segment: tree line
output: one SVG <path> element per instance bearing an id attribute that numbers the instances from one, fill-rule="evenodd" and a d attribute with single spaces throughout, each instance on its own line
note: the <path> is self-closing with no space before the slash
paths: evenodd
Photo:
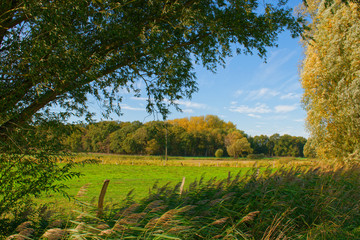
<path id="1" fill-rule="evenodd" d="M 265 156 L 285 156 L 304 157 L 303 149 L 306 142 L 305 138 L 286 135 L 273 134 L 269 137 L 265 135 L 251 137 L 243 131 L 237 129 L 235 125 L 231 122 L 225 122 L 218 117 L 213 115 L 177 119 L 166 121 L 151 121 L 146 123 L 142 123 L 138 121 L 128 122 L 106 121 L 99 122 L 82 125 L 66 125 L 67 128 L 72 128 L 71 131 L 63 131 L 62 144 L 68 149 L 73 152 L 87 152 L 148 155 L 164 155 L 166 147 L 169 155 L 176 156 L 214 156 L 216 151 L 220 148 L 223 152 L 224 156 L 241 157 L 250 154 L 261 154 Z"/>

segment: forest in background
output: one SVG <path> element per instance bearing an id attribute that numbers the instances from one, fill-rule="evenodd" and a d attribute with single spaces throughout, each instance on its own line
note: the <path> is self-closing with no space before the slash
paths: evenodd
<path id="1" fill-rule="evenodd" d="M 220 148 L 223 152 L 222 156 L 243 157 L 251 154 L 252 157 L 271 156 L 283 156 L 304 157 L 303 150 L 307 140 L 303 137 L 274 134 L 270 136 L 263 135 L 257 136 L 251 136 L 236 128 L 235 124 L 222 120 L 217 116 L 211 115 L 177 119 L 165 121 L 153 121 L 142 123 L 138 121 L 130 122 L 105 121 L 87 124 L 69 124 L 61 126 L 67 130 L 53 132 L 49 126 L 48 131 L 44 131 L 44 126 L 40 127 L 43 134 L 47 134 L 46 138 L 52 141 L 58 141 L 62 145 L 72 152 L 85 152 L 148 155 L 164 155 L 166 146 L 168 155 L 177 156 L 215 156 L 216 151 Z"/>

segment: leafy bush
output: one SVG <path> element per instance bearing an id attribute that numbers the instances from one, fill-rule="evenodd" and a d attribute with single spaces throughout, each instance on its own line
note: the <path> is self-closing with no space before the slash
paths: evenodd
<path id="1" fill-rule="evenodd" d="M 246 157 L 249 159 L 261 159 L 265 158 L 265 156 L 262 152 L 261 154 L 250 154 Z"/>
<path id="2" fill-rule="evenodd" d="M 70 171 L 73 165 L 71 162 L 59 164 L 65 157 L 69 157 L 68 154 L 61 152 L 61 144 L 57 137 L 59 134 L 48 135 L 49 129 L 54 128 L 49 132 L 53 132 L 56 130 L 61 131 L 61 128 L 54 122 L 49 122 L 48 125 L 44 124 L 39 127 L 35 124 L 26 126 L 6 135 L 1 135 L 0 144 L 0 234 L 3 232 L 11 231 L 11 227 L 24 219 L 24 213 L 29 212 L 28 207 L 33 205 L 30 200 L 45 192 L 60 192 L 66 195 L 64 181 L 80 175 L 80 173 Z"/>
<path id="3" fill-rule="evenodd" d="M 79 173 L 70 172 L 71 163 L 68 163 L 61 166 L 57 163 L 60 157 L 45 154 L 40 152 L 32 155 L 8 154 L 0 154 L 0 215 L 18 208 L 25 201 L 30 197 L 34 197 L 39 196 L 40 193 L 50 191 L 63 192 L 65 185 L 59 181 L 69 179 L 75 176 L 79 176 Z"/>
<path id="4" fill-rule="evenodd" d="M 220 158 L 223 156 L 223 150 L 221 149 L 217 149 L 215 153 L 215 157 Z"/>

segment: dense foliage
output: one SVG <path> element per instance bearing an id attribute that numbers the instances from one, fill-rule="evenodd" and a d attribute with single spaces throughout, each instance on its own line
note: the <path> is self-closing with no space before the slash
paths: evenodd
<path id="1" fill-rule="evenodd" d="M 33 126 L 29 125 L 25 126 L 26 131 L 19 131 L 12 133 L 10 142 L 0 142 L 0 223 L 13 214 L 18 208 L 22 208 L 29 204 L 28 200 L 38 196 L 43 192 L 48 192 L 52 191 L 65 193 L 64 190 L 65 186 L 61 181 L 69 179 L 81 174 L 69 171 L 73 165 L 69 162 L 60 166 L 58 162 L 69 155 L 60 151 L 64 147 L 61 143 L 61 136 L 65 136 L 64 128 L 60 125 L 54 123 L 50 124 L 48 122 Z"/>
<path id="2" fill-rule="evenodd" d="M 30 120 L 34 114 L 51 106 L 57 106 L 61 113 L 55 115 L 64 117 L 74 113 L 82 115 L 86 110 L 87 97 L 91 95 L 103 100 L 106 111 L 120 110 L 121 90 L 132 90 L 137 97 L 141 94 L 137 82 L 142 81 L 145 86 L 145 94 L 148 98 L 147 111 L 157 110 L 165 116 L 168 112 L 168 105 L 184 97 L 189 97 L 197 90 L 193 64 L 202 64 L 208 69 L 215 71 L 217 66 L 224 63 L 226 57 L 232 55 L 234 49 L 238 53 L 251 53 L 256 52 L 263 58 L 266 54 L 266 47 L 275 46 L 278 34 L 288 28 L 295 37 L 302 32 L 302 20 L 292 16 L 292 10 L 286 6 L 286 1 L 278 1 L 264 4 L 258 0 L 223 1 L 203 0 L 199 1 L 189 0 L 172 1 L 154 0 L 107 0 L 95 1 L 87 0 L 59 1 L 11 0 L 1 2 L 0 11 L 0 136 Z"/>
<path id="3" fill-rule="evenodd" d="M 176 156 L 214 156 L 216 151 L 220 149 L 229 156 L 233 157 L 246 156 L 250 153 L 260 154 L 262 153 L 267 156 L 286 156 L 303 157 L 303 148 L 306 142 L 306 138 L 287 135 L 275 134 L 269 137 L 264 135 L 252 137 L 237 129 L 233 123 L 224 121 L 216 116 L 210 115 L 204 116 L 170 120 L 165 122 L 159 121 L 152 121 L 143 124 L 137 121 L 133 122 L 120 122 L 110 121 L 94 123 L 82 126 L 77 124 L 76 126 L 68 125 L 63 127 L 71 127 L 75 130 L 69 135 L 63 135 L 63 144 L 73 152 L 91 152 L 124 154 L 159 155 L 164 155 L 166 146 L 169 155 Z"/>
<path id="4" fill-rule="evenodd" d="M 330 159 L 341 159 L 358 158 L 360 147 L 360 77 L 359 73 L 360 67 L 360 16 L 359 5 L 351 2 L 346 4 L 340 1 L 335 1 L 329 6 L 326 1 L 309 1 L 307 11 L 312 20 L 311 31 L 307 31 L 308 40 L 304 42 L 305 48 L 305 58 L 302 65 L 301 74 L 301 82 L 304 89 L 303 101 L 307 114 L 307 125 L 311 135 L 311 140 L 306 148 L 308 153 L 320 157 Z"/>

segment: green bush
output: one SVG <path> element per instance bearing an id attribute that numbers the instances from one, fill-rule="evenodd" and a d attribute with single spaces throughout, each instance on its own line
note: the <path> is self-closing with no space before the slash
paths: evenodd
<path id="1" fill-rule="evenodd" d="M 16 225 L 18 221 L 23 221 L 24 217 L 23 212 L 29 212 L 27 208 L 31 205 L 31 199 L 38 197 L 43 193 L 50 192 L 60 192 L 66 195 L 64 181 L 80 175 L 80 173 L 71 171 L 73 164 L 71 162 L 59 164 L 65 157 L 68 158 L 68 154 L 61 152 L 61 147 L 60 140 L 54 135 L 48 135 L 49 129 L 54 128 L 59 131 L 62 129 L 54 122 L 49 122 L 48 125 L 28 125 L 18 129 L 5 136 L 1 136 L 0 143 L 0 235 L 4 232 L 11 231 L 11 226 Z"/>
<path id="2" fill-rule="evenodd" d="M 215 157 L 220 158 L 223 156 L 223 150 L 221 149 L 217 149 L 215 153 Z"/>

